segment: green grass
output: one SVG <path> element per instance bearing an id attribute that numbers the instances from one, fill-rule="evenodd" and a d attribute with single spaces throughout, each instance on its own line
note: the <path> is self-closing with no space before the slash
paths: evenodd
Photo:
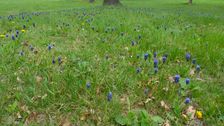
<path id="1" fill-rule="evenodd" d="M 202 123 L 209 126 L 221 126 L 224 122 L 224 86 L 224 72 L 224 14 L 224 2 L 220 0 L 198 0 L 191 6 L 187 5 L 185 0 L 172 0 L 164 2 L 163 0 L 122 0 L 123 7 L 101 7 L 102 0 L 92 5 L 85 1 L 65 0 L 42 0 L 38 1 L 24 0 L 9 0 L 0 2 L 0 13 L 2 17 L 0 21 L 0 35 L 9 34 L 8 38 L 0 38 L 0 118 L 0 125 L 17 125 L 15 123 L 33 125 L 58 125 L 62 123 L 69 122 L 75 125 L 115 125 L 124 124 L 131 125 L 143 123 L 147 125 L 158 125 L 157 121 L 161 123 L 168 119 L 171 125 L 184 125 L 190 121 L 183 118 L 182 113 L 191 105 L 196 109 L 202 111 L 203 115 Z M 190 71 L 195 69 L 196 65 L 186 61 L 185 57 L 186 53 L 190 53 L 192 58 L 196 58 L 197 62 L 201 67 L 201 72 L 190 75 Z M 158 52 L 159 70 L 155 75 L 153 65 L 153 52 Z M 178 85 L 170 82 L 169 78 L 177 74 L 181 75 L 181 81 Z M 20 31 L 19 36 L 14 42 L 11 38 L 12 34 L 16 34 L 16 30 Z M 162 100 L 171 108 L 166 111 L 160 105 Z M 168 54 L 167 62 L 163 64 L 161 59 L 164 54 Z M 110 91 L 113 95 L 112 100 L 108 103 L 107 96 Z M 190 84 L 186 86 L 184 82 L 188 76 L 191 80 Z M 184 104 L 186 97 L 190 97 L 191 101 L 188 105 Z M 145 62 L 144 53 L 149 53 L 149 58 Z M 150 97 L 144 93 L 144 89 L 149 89 Z M 8 15 L 16 16 L 10 22 L 8 19 Z M 57 62 L 58 56 L 62 58 L 62 65 Z M 49 44 L 55 45 L 49 52 L 48 48 Z M 86 83 L 91 82 L 91 87 L 87 90 Z M 21 32 L 24 24 L 26 26 L 25 33 Z M 144 104 L 147 98 L 155 99 Z M 141 73 L 136 73 L 136 68 L 141 68 Z M 30 51 L 30 44 L 34 47 L 34 51 Z M 55 64 L 51 64 L 53 59 L 57 60 Z M 131 41 L 135 41 L 135 45 L 131 46 Z M 177 93 L 181 87 L 181 94 Z M 22 20 L 22 11 L 25 16 Z M 140 34 L 142 39 L 137 39 Z M 19 55 L 22 50 L 23 56 Z M 42 12 L 33 14 L 33 12 Z"/>

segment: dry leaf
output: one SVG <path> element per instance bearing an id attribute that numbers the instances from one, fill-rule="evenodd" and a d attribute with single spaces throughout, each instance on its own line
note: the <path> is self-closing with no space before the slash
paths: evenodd
<path id="1" fill-rule="evenodd" d="M 72 123 L 66 118 L 64 118 L 61 122 L 59 126 L 72 126 Z"/>
<path id="2" fill-rule="evenodd" d="M 170 126 L 169 120 L 166 120 L 162 126 Z"/>
<path id="3" fill-rule="evenodd" d="M 174 78 L 171 76 L 167 79 L 172 83 L 174 82 Z"/>
<path id="4" fill-rule="evenodd" d="M 20 109 L 24 112 L 28 113 L 28 114 L 32 113 L 27 109 L 29 108 L 25 105 L 21 106 Z"/>
<path id="5" fill-rule="evenodd" d="M 31 112 L 29 116 L 26 118 L 25 123 L 24 125 L 26 126 L 30 126 L 28 125 L 33 121 L 35 121 L 37 117 L 37 113 L 35 112 Z"/>
<path id="6" fill-rule="evenodd" d="M 193 106 L 189 106 L 186 110 L 185 113 L 188 117 L 189 116 L 190 119 L 194 119 L 194 117 L 196 110 Z"/>
<path id="7" fill-rule="evenodd" d="M 81 121 L 84 121 L 92 114 L 88 111 L 87 111 L 83 113 L 80 118 Z"/>
<path id="8" fill-rule="evenodd" d="M 22 117 L 20 113 L 19 112 L 15 115 L 17 115 L 17 119 L 22 119 Z"/>
<path id="9" fill-rule="evenodd" d="M 195 74 L 195 70 L 193 69 L 191 69 L 190 72 L 190 76 L 193 76 Z"/>
<path id="10" fill-rule="evenodd" d="M 162 107 L 167 111 L 170 109 L 168 105 L 163 101 L 160 102 L 161 106 Z"/>
<path id="11" fill-rule="evenodd" d="M 152 98 L 147 98 L 145 102 L 144 101 L 145 104 L 155 99 L 155 97 L 150 97 Z"/>

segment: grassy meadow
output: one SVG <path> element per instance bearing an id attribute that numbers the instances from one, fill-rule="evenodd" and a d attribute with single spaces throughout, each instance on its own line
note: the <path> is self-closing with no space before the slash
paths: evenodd
<path id="1" fill-rule="evenodd" d="M 102 7 L 102 0 L 98 0 L 92 4 L 85 0 L 0 0 L 0 125 L 21 125 L 34 126 L 38 125 L 83 126 L 114 126 L 118 125 L 137 126 L 181 126 L 185 125 L 196 126 L 224 126 L 224 0 L 193 0 L 193 5 L 188 5 L 186 0 L 121 0 L 122 6 L 116 7 Z"/>

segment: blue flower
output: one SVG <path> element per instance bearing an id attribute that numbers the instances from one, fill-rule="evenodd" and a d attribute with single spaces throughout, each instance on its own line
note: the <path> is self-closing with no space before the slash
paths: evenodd
<path id="1" fill-rule="evenodd" d="M 163 63 L 165 63 L 167 59 L 166 55 L 165 57 L 164 55 L 162 58 Z"/>
<path id="2" fill-rule="evenodd" d="M 154 62 L 154 68 L 157 68 L 158 66 L 158 61 L 155 57 Z"/>
<path id="3" fill-rule="evenodd" d="M 53 47 L 50 43 L 48 46 L 48 50 L 50 51 Z"/>
<path id="4" fill-rule="evenodd" d="M 132 41 L 131 44 L 133 47 L 135 45 L 135 41 Z"/>
<path id="5" fill-rule="evenodd" d="M 190 79 L 188 78 L 186 78 L 185 82 L 187 83 L 185 84 L 189 84 L 190 83 Z"/>
<path id="6" fill-rule="evenodd" d="M 62 59 L 59 55 L 58 59 L 58 63 L 61 64 L 62 63 Z"/>
<path id="7" fill-rule="evenodd" d="M 158 73 L 158 67 L 155 67 L 154 70 L 155 74 Z"/>
<path id="8" fill-rule="evenodd" d="M 16 32 L 17 36 L 19 33 L 19 31 L 17 29 Z"/>
<path id="9" fill-rule="evenodd" d="M 56 62 L 54 58 L 52 60 L 52 64 L 55 64 Z"/>
<path id="10" fill-rule="evenodd" d="M 147 88 L 144 89 L 144 94 L 147 95 L 148 95 L 149 91 L 149 89 Z"/>
<path id="11" fill-rule="evenodd" d="M 200 65 L 197 65 L 196 67 L 196 71 L 199 72 L 201 68 L 200 69 Z"/>
<path id="12" fill-rule="evenodd" d="M 8 38 L 8 34 L 6 34 L 6 38 Z"/>
<path id="13" fill-rule="evenodd" d="M 149 56 L 149 54 L 147 53 L 145 54 L 144 55 L 144 60 L 147 60 Z"/>
<path id="14" fill-rule="evenodd" d="M 15 40 L 15 36 L 13 34 L 12 36 L 12 40 Z"/>
<path id="15" fill-rule="evenodd" d="M 185 104 L 189 104 L 191 100 L 189 99 L 191 98 L 186 98 L 185 100 Z"/>
<path id="16" fill-rule="evenodd" d="M 22 52 L 21 50 L 19 53 L 20 56 L 23 56 L 24 54 L 23 50 Z"/>
<path id="17" fill-rule="evenodd" d="M 112 92 L 109 92 L 107 96 L 107 100 L 110 101 L 112 100 Z"/>
<path id="18" fill-rule="evenodd" d="M 175 83 L 179 83 L 180 75 L 175 75 L 174 79 Z"/>
<path id="19" fill-rule="evenodd" d="M 154 58 L 158 57 L 157 56 L 157 52 L 154 52 Z"/>
<path id="20" fill-rule="evenodd" d="M 187 53 L 186 56 L 186 60 L 189 61 L 191 57 L 190 53 Z"/>
<path id="21" fill-rule="evenodd" d="M 31 44 L 29 47 L 32 52 L 34 49 L 34 48 Z"/>
<path id="22" fill-rule="evenodd" d="M 141 68 L 137 68 L 136 73 L 140 73 L 141 72 Z"/>
<path id="23" fill-rule="evenodd" d="M 196 59 L 194 59 L 196 58 L 192 59 L 192 64 L 196 64 Z"/>
<path id="24" fill-rule="evenodd" d="M 86 85 L 86 86 L 88 90 L 91 86 L 90 82 L 87 82 Z"/>

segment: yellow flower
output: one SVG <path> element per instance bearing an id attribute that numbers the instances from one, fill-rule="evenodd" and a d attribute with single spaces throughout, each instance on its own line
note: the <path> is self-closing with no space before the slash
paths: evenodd
<path id="1" fill-rule="evenodd" d="M 196 111 L 196 116 L 198 119 L 202 119 L 202 112 L 200 111 Z"/>
<path id="2" fill-rule="evenodd" d="M 20 31 L 23 33 L 25 33 L 25 30 L 23 29 Z"/>
<path id="3" fill-rule="evenodd" d="M 5 35 L 0 35 L 0 38 L 5 38 Z"/>

